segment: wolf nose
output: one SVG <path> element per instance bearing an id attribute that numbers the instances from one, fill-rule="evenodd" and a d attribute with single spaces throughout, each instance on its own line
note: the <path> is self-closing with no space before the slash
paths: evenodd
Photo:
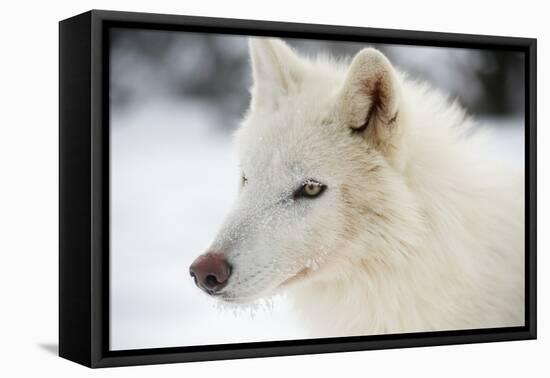
<path id="1" fill-rule="evenodd" d="M 200 256 L 194 261 L 190 267 L 190 274 L 194 279 L 197 286 L 206 292 L 211 295 L 219 291 L 224 287 L 225 287 L 231 274 L 231 267 L 225 258 L 223 253 L 209 252 Z"/>

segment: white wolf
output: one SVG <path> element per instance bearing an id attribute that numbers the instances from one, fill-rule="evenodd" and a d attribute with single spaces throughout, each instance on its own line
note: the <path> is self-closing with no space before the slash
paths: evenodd
<path id="1" fill-rule="evenodd" d="M 249 40 L 254 80 L 251 105 L 236 136 L 242 172 L 242 186 L 237 203 L 207 253 L 198 257 L 189 270 L 200 288 L 224 301 L 246 303 L 285 289 L 313 335 L 318 337 L 519 326 L 524 325 L 524 190 L 522 174 L 513 175 L 505 165 L 491 160 L 470 120 L 459 106 L 448 102 L 444 95 L 409 79 L 395 68 L 383 54 L 372 48 L 363 49 L 347 64 L 326 58 L 308 59 L 301 57 L 280 39 L 257 38 Z"/>

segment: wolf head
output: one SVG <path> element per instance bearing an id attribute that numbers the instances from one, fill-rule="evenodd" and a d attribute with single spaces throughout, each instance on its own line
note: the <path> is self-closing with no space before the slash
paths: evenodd
<path id="1" fill-rule="evenodd" d="M 402 258 L 413 239 L 411 229 L 418 226 L 420 216 L 407 185 L 406 164 L 407 106 L 402 101 L 400 76 L 381 52 L 370 48 L 359 51 L 350 64 L 336 63 L 326 59 L 310 60 L 300 57 L 280 39 L 255 38 L 249 41 L 253 80 L 251 105 L 236 135 L 236 141 L 239 150 L 242 186 L 236 204 L 207 252 L 196 260 L 189 270 L 200 288 L 226 301 L 245 302 L 271 295 L 279 288 L 306 285 L 317 280 L 345 280 L 346 264 L 363 264 L 369 261 L 384 261 L 389 264 Z"/>

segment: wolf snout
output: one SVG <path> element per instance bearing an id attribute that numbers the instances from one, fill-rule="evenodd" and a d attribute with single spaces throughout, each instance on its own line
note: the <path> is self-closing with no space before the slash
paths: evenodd
<path id="1" fill-rule="evenodd" d="M 211 295 L 215 294 L 225 287 L 231 274 L 231 267 L 225 258 L 224 253 L 212 252 L 208 252 L 198 257 L 192 264 L 189 271 L 191 276 L 195 279 L 195 284 L 201 289 Z"/>

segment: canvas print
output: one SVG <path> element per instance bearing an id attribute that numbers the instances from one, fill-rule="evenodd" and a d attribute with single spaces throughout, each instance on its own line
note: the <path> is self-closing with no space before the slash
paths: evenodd
<path id="1" fill-rule="evenodd" d="M 110 350 L 116 350 L 509 327 L 525 325 L 525 141 L 525 55 L 513 51 L 348 42 L 121 28 L 110 29 L 110 298 Z"/>

